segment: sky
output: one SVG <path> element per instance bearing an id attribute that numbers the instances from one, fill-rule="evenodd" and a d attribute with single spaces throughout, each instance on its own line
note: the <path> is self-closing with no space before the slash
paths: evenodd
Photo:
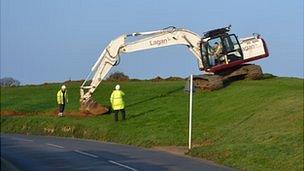
<path id="1" fill-rule="evenodd" d="M 18 80 L 23 84 L 39 84 L 47 82 L 59 82 L 70 79 L 75 80 L 85 79 L 100 54 L 110 41 L 122 34 L 135 32 L 156 30 L 171 26 L 188 29 L 201 35 L 206 31 L 231 24 L 233 33 L 237 34 L 240 38 L 250 36 L 254 33 L 260 33 L 267 43 L 270 57 L 252 62 L 261 66 L 264 72 L 286 77 L 303 77 L 303 14 L 303 0 L 297 0 L 282 1 L 276 0 L 262 0 L 248 1 L 240 0 L 228 1 L 220 0 L 214 1 L 192 0 L 131 0 L 127 1 L 113 0 L 1 0 L 1 77 L 12 77 Z M 133 78 L 147 79 L 159 76 L 164 77 L 175 76 L 186 77 L 192 74 L 200 74 L 196 60 L 185 46 L 174 46 L 132 53 L 121 56 L 121 63 L 111 71 L 120 71 Z"/>

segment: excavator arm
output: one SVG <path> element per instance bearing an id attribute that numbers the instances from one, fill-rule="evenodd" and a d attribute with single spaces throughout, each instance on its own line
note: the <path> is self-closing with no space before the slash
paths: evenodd
<path id="1" fill-rule="evenodd" d="M 200 51 L 201 37 L 195 33 L 185 29 L 181 29 L 173 27 L 169 27 L 161 30 L 152 31 L 148 32 L 138 32 L 130 34 L 124 34 L 113 40 L 110 43 L 103 51 L 98 59 L 92 68 L 89 74 L 86 79 L 81 86 L 80 91 L 80 96 L 81 110 L 90 113 L 95 114 L 99 114 L 107 112 L 107 109 L 98 110 L 95 108 L 102 108 L 102 106 L 97 104 L 96 102 L 92 100 L 92 95 L 100 83 L 105 77 L 111 69 L 114 66 L 118 64 L 121 54 L 126 53 L 134 52 L 144 50 L 176 45 L 185 45 L 194 55 L 197 59 L 199 67 L 202 71 L 203 67 L 202 60 Z M 131 41 L 127 41 L 132 38 L 137 40 Z M 92 75 L 92 80 L 90 83 L 87 81 L 91 79 Z"/>

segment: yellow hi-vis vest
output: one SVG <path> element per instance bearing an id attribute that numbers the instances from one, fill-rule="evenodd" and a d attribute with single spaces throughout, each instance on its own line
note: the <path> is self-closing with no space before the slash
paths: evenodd
<path id="1" fill-rule="evenodd" d="M 65 104 L 68 100 L 67 91 L 66 89 L 64 95 L 65 97 L 65 103 L 63 100 L 63 93 L 60 89 L 57 93 L 57 103 L 60 104 Z"/>
<path id="2" fill-rule="evenodd" d="M 112 105 L 113 110 L 117 110 L 124 109 L 125 105 L 123 99 L 124 94 L 125 96 L 124 92 L 123 92 L 120 90 L 114 90 L 111 95 L 110 100 L 110 101 Z"/>

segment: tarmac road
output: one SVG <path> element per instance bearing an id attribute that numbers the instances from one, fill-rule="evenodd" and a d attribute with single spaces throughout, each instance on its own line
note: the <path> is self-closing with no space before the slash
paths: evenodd
<path id="1" fill-rule="evenodd" d="M 44 170 L 63 170 L 67 171 L 74 170 L 91 170 L 132 171 L 142 171 L 175 170 L 173 171 L 182 170 L 188 171 L 203 170 L 218 170 L 233 170 L 230 168 L 220 166 L 210 162 L 185 156 L 174 155 L 169 153 L 155 150 L 140 148 L 112 143 L 108 143 L 90 140 L 44 136 L 23 135 L 13 134 L 1 134 L 1 171 L 5 167 L 2 161 L 6 161 L 18 169 L 27 171 Z"/>

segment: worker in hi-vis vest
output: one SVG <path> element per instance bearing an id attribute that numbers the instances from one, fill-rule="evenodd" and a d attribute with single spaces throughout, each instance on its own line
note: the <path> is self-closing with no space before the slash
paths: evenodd
<path id="1" fill-rule="evenodd" d="M 122 114 L 122 120 L 125 120 L 125 105 L 123 100 L 123 96 L 125 95 L 123 91 L 120 90 L 120 85 L 116 85 L 115 88 L 115 89 L 112 93 L 110 99 L 111 104 L 115 114 L 114 116 L 115 122 L 118 121 L 118 116 L 119 110 Z"/>
<path id="2" fill-rule="evenodd" d="M 68 103 L 68 99 L 66 87 L 65 85 L 62 85 L 60 90 L 57 93 L 57 97 L 58 109 L 59 111 L 58 116 L 61 117 L 63 116 L 63 113 L 65 108 L 65 104 Z"/>

